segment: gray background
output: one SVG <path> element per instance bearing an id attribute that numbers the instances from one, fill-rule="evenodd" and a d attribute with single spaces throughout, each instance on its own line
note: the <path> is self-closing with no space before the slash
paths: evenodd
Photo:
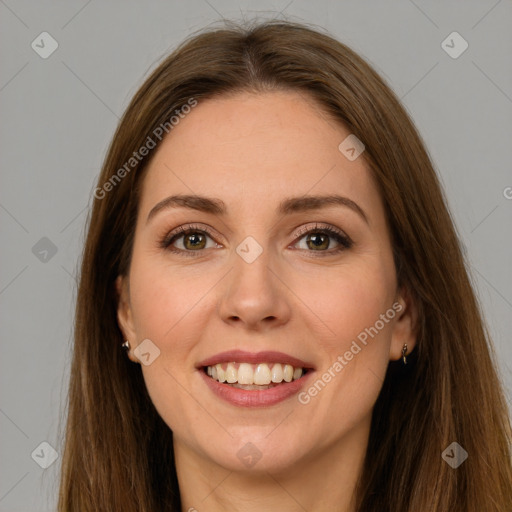
<path id="1" fill-rule="evenodd" d="M 367 58 L 396 91 L 417 124 L 443 182 L 453 214 L 471 265 L 472 277 L 486 315 L 494 341 L 509 400 L 512 396 L 512 352 L 509 333 L 512 326 L 511 221 L 512 187 L 512 71 L 509 60 L 512 53 L 512 4 L 509 0 L 453 1 L 444 2 L 287 0 L 263 1 L 192 0 L 188 2 L 86 1 L 53 2 L 0 0 L 1 50 L 0 101 L 2 111 L 0 217 L 2 236 L 0 277 L 1 331 L 2 339 L 0 414 L 0 511 L 46 511 L 55 509 L 60 458 L 45 471 L 30 457 L 34 450 L 47 457 L 49 448 L 37 448 L 44 440 L 60 451 L 59 422 L 65 402 L 69 369 L 77 262 L 83 242 L 85 222 L 96 178 L 120 115 L 150 69 L 185 36 L 221 18 L 280 17 L 319 24 Z M 442 49 L 441 42 L 455 30 L 470 44 L 467 50 L 454 60 Z M 60 46 L 51 56 L 43 60 L 30 46 L 44 30 L 50 33 Z M 43 253 L 49 246 L 46 236 L 58 251 Z M 458 50 L 460 42 L 448 43 Z"/>

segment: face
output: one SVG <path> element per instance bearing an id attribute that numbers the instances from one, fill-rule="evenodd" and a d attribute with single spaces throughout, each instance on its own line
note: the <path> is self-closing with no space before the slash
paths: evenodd
<path id="1" fill-rule="evenodd" d="M 398 288 L 383 203 L 362 156 L 351 161 L 337 146 L 351 133 L 325 115 L 313 100 L 295 92 L 275 92 L 256 95 L 245 93 L 200 102 L 172 131 L 156 152 L 144 177 L 129 274 L 117 280 L 120 296 L 118 317 L 121 329 L 131 345 L 130 358 L 140 364 L 148 392 L 158 412 L 174 433 L 175 451 L 232 470 L 250 470 L 253 458 L 259 459 L 255 468 L 280 471 L 348 444 L 350 439 L 364 439 L 390 359 L 399 359 L 404 342 L 411 351 L 415 343 L 411 333 L 412 307 Z M 176 196 L 198 196 L 208 199 L 168 200 Z"/>

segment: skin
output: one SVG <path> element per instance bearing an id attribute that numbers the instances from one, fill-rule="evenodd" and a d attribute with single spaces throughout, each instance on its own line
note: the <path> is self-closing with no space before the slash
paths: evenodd
<path id="1" fill-rule="evenodd" d="M 157 150 L 144 178 L 129 275 L 117 278 L 119 324 L 131 347 L 129 359 L 141 364 L 132 350 L 148 337 L 161 352 L 149 366 L 141 365 L 146 387 L 157 410 L 172 431 L 183 510 L 229 511 L 233 510 L 352 511 L 355 507 L 351 499 L 366 451 L 372 410 L 381 388 L 389 360 L 399 360 L 404 342 L 413 350 L 416 307 L 397 283 L 383 203 L 362 156 L 350 162 L 337 147 L 351 133 L 339 123 L 327 117 L 311 98 L 290 91 L 257 94 L 241 93 L 200 102 L 173 130 Z M 332 366 L 364 329 L 371 326 L 396 302 L 403 307 L 308 404 L 299 403 L 296 395 L 268 408 L 241 408 L 223 401 L 209 390 L 195 366 L 200 361 L 224 350 L 239 349 L 254 352 L 274 349 L 313 363 L 316 372 L 313 382 Z M 348 206 L 331 206 L 314 211 L 277 215 L 276 207 L 284 198 L 335 193 L 351 198 L 365 212 L 368 222 Z M 148 213 L 159 201 L 177 193 L 222 198 L 229 211 L 223 216 L 182 208 L 162 210 L 147 222 Z M 158 242 L 177 227 L 189 224 L 210 227 L 214 235 L 200 251 L 182 237 L 174 241 L 174 247 L 194 253 L 191 258 L 160 247 Z M 298 229 L 309 228 L 315 233 L 315 224 L 334 226 L 352 238 L 353 246 L 334 254 L 339 244 L 331 236 L 328 248 L 316 249 Z M 249 235 L 264 249 L 261 255 L 250 265 L 237 254 L 236 247 Z M 256 464 L 247 468 L 236 453 L 250 441 L 262 455 Z"/>

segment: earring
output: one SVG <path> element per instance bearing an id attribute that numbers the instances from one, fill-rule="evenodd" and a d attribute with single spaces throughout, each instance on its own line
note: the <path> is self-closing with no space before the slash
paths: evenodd
<path id="1" fill-rule="evenodd" d="M 406 357 L 407 351 L 407 344 L 404 344 L 403 348 L 402 349 L 402 354 L 403 364 L 406 365 L 407 363 Z"/>
<path id="2" fill-rule="evenodd" d="M 128 340 L 127 340 L 121 345 L 124 350 L 128 352 L 130 349 L 130 345 Z"/>

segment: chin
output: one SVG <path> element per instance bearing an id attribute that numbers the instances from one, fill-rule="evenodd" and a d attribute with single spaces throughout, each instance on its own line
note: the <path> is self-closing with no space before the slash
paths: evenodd
<path id="1" fill-rule="evenodd" d="M 217 464 L 230 471 L 241 473 L 250 473 L 254 475 L 261 473 L 278 474 L 282 472 L 289 472 L 291 467 L 297 468 L 297 463 L 305 458 L 308 450 L 300 441 L 299 436 L 284 430 L 280 435 L 268 434 L 276 427 L 262 429 L 254 427 L 250 428 L 244 427 L 241 432 L 235 433 L 231 430 L 233 437 L 224 436 L 225 443 L 220 443 L 218 439 L 214 446 L 210 441 L 201 451 L 210 459 Z"/>

